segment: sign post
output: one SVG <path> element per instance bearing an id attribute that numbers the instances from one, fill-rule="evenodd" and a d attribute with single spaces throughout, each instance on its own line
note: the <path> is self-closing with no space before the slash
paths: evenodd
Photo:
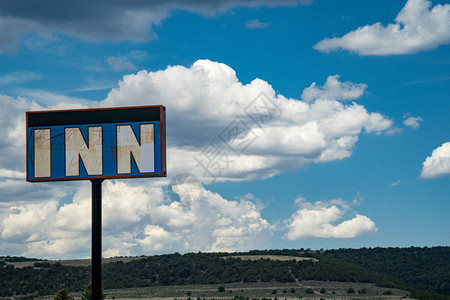
<path id="1" fill-rule="evenodd" d="M 103 179 L 91 179 L 92 187 L 92 241 L 91 256 L 92 272 L 91 276 L 92 288 L 92 299 L 101 299 L 102 289 L 101 290 L 102 284 L 101 272 L 102 258 L 101 254 L 102 246 L 102 183 Z"/>
<path id="2" fill-rule="evenodd" d="M 102 292 L 101 274 L 102 232 L 102 183 L 104 179 L 138 178 L 143 177 L 166 177 L 165 106 L 152 106 L 70 110 L 26 112 L 27 128 L 27 182 L 38 182 L 80 180 L 90 180 L 92 185 L 92 299 L 100 300 Z"/>

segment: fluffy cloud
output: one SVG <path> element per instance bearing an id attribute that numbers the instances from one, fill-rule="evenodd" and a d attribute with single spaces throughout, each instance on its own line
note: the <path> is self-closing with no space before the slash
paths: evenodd
<path id="1" fill-rule="evenodd" d="M 450 174 L 450 142 L 446 142 L 432 152 L 431 156 L 427 157 L 423 164 L 421 175 L 422 178 L 431 178 L 448 175 Z"/>
<path id="2" fill-rule="evenodd" d="M 161 187 L 134 185 L 122 182 L 109 182 L 104 183 L 103 208 L 104 255 L 137 255 L 143 253 L 181 252 L 194 251 L 236 251 L 269 246 L 273 227 L 263 218 L 253 202 L 243 199 L 239 201 L 229 201 L 216 194 L 202 188 L 193 201 L 186 205 L 168 199 Z M 91 203 L 89 186 L 85 185 L 73 196 L 73 202 L 58 206 L 58 201 L 52 200 L 39 203 L 14 206 L 3 212 L 2 221 L 0 225 L 2 244 L 2 251 L 13 248 L 18 254 L 49 257 L 63 257 L 84 256 L 89 252 L 90 242 L 90 219 Z M 20 251 L 16 245 L 20 245 Z"/>
<path id="3" fill-rule="evenodd" d="M 415 129 L 419 128 L 421 124 L 419 123 L 424 121 L 423 120 L 421 117 L 415 117 L 411 116 L 411 117 L 406 118 L 403 123 L 403 124 L 412 128 Z"/>
<path id="4" fill-rule="evenodd" d="M 348 81 L 346 82 L 339 82 L 340 75 L 336 75 L 334 76 L 329 76 L 326 82 L 323 87 L 318 86 L 315 82 L 309 87 L 304 90 L 301 96 L 302 100 L 309 102 L 314 100 L 321 99 L 348 100 L 352 100 L 360 98 L 365 92 L 367 88 L 367 84 L 356 84 Z"/>
<path id="5" fill-rule="evenodd" d="M 288 231 L 284 237 L 290 240 L 296 240 L 316 237 L 321 238 L 352 238 L 362 234 L 369 234 L 377 231 L 375 224 L 371 219 L 363 215 L 357 214 L 352 218 L 344 221 L 342 221 L 350 209 L 348 204 L 339 199 L 329 201 L 312 203 L 306 202 L 304 198 L 299 198 L 296 202 L 298 209 L 291 217 L 287 225 Z"/>
<path id="6" fill-rule="evenodd" d="M 156 72 L 141 71 L 133 75 L 126 75 L 119 83 L 119 87 L 112 90 L 101 105 L 108 106 L 163 104 L 167 107 L 168 163 L 172 174 L 191 172 L 204 181 L 213 180 L 252 180 L 270 177 L 287 170 L 297 169 L 308 163 L 342 159 L 350 156 L 360 133 L 364 131 L 368 133 L 385 133 L 392 129 L 392 121 L 377 113 L 370 113 L 361 105 L 354 102 L 349 103 L 341 100 L 354 100 L 361 96 L 366 89 L 366 85 L 339 81 L 339 76 L 330 76 L 323 87 L 313 84 L 302 93 L 303 101 L 278 95 L 268 83 L 260 79 L 256 79 L 245 85 L 239 81 L 234 70 L 227 65 L 207 60 L 198 60 L 190 68 L 175 66 Z"/>
<path id="7" fill-rule="evenodd" d="M 221 11 L 225 11 L 235 6 L 245 6 L 249 7 L 261 5 L 275 6 L 304 4 L 312 2 L 312 0 L 285 0 L 281 1 L 269 0 L 240 0 L 236 1 L 224 0 L 207 1 L 203 0 L 190 1 L 184 0 L 180 1 L 174 0 L 165 1 L 161 0 L 153 1 L 134 0 L 130 1 L 109 1 L 105 0 L 95 1 L 84 0 L 72 2 L 54 0 L 46 1 L 44 5 L 33 1 L 19 0 L 6 0 L 0 2 L 0 51 L 17 45 L 21 37 L 29 33 L 36 33 L 47 38 L 56 32 L 92 40 L 128 40 L 143 41 L 152 37 L 151 26 L 160 22 L 169 15 L 173 9 L 182 9 L 208 15 Z"/>
<path id="8" fill-rule="evenodd" d="M 396 17 L 395 23 L 384 26 L 380 23 L 372 25 L 366 25 L 355 30 L 339 38 L 327 38 L 314 45 L 314 48 L 323 52 L 327 52 L 338 49 L 342 49 L 352 51 L 362 55 L 389 55 L 408 54 L 436 48 L 441 45 L 450 43 L 450 4 L 441 5 L 439 4 L 431 8 L 431 2 L 424 0 L 408 0 L 405 6 Z"/>
<path id="9" fill-rule="evenodd" d="M 365 85 L 339 81 L 338 76 L 329 77 L 323 87 L 314 84 L 303 93 L 304 100 L 287 98 L 275 92 L 269 83 L 257 78 L 245 86 L 237 78 L 234 70 L 227 65 L 200 59 L 190 67 L 174 66 L 155 72 L 143 71 L 124 77 L 117 88 L 112 90 L 104 101 L 92 103 L 80 101 L 74 104 L 69 98 L 56 98 L 45 105 L 22 98 L 16 99 L 1 95 L 0 125 L 5 129 L 0 133 L 0 221 L 0 250 L 5 253 L 49 257 L 82 257 L 88 255 L 90 230 L 90 187 L 86 182 L 29 184 L 24 181 L 25 165 L 25 111 L 52 108 L 69 108 L 91 106 L 118 106 L 164 104 L 167 108 L 168 175 L 192 174 L 200 179 L 194 182 L 172 181 L 171 194 L 164 191 L 170 179 L 139 180 L 104 182 L 104 255 L 134 255 L 175 251 L 200 251 L 245 250 L 269 246 L 274 226 L 260 216 L 261 207 L 248 196 L 239 201 L 231 201 L 203 188 L 200 182 L 254 180 L 274 176 L 285 171 L 301 168 L 305 164 L 342 159 L 350 156 L 361 132 L 380 134 L 392 130 L 392 121 L 377 113 L 368 112 L 362 105 L 344 100 L 355 100 L 367 90 Z M 375 230 L 372 222 L 361 214 L 333 226 L 346 211 L 343 204 L 322 208 L 325 221 L 318 226 L 323 229 L 313 236 L 350 237 Z M 293 215 L 287 235 L 289 239 L 303 238 L 299 225 L 307 220 L 300 210 Z M 309 211 L 322 211 L 314 206 Z"/>

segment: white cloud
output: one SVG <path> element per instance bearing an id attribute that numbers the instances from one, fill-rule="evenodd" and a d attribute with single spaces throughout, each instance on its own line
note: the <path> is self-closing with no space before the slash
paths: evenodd
<path id="1" fill-rule="evenodd" d="M 450 174 L 450 142 L 446 142 L 439 147 L 433 150 L 431 156 L 427 157 L 423 164 L 421 175 L 422 178 L 431 178 L 448 175 Z"/>
<path id="2" fill-rule="evenodd" d="M 261 22 L 261 21 L 257 19 L 252 19 L 254 20 L 249 20 L 245 25 L 246 28 L 249 29 L 263 29 L 269 26 L 271 24 L 267 22 Z"/>
<path id="3" fill-rule="evenodd" d="M 201 181 L 210 180 L 252 180 L 274 176 L 286 170 L 295 170 L 308 163 L 335 160 L 349 157 L 361 131 L 378 134 L 392 130 L 392 121 L 377 113 L 369 113 L 362 105 L 341 101 L 347 99 L 355 100 L 365 92 L 366 85 L 339 81 L 339 76 L 330 76 L 323 88 L 314 84 L 303 92 L 303 96 L 307 101 L 286 98 L 277 94 L 268 83 L 260 79 L 255 79 L 245 86 L 239 81 L 234 70 L 226 65 L 206 60 L 199 60 L 191 67 L 173 66 L 157 72 L 141 71 L 134 75 L 126 75 L 119 83 L 119 87 L 111 91 L 101 105 L 114 106 L 163 104 L 167 107 L 168 163 L 172 174 L 185 173 L 194 173 Z M 208 163 L 204 154 L 213 151 L 217 154 L 216 164 L 207 168 L 201 168 Z M 266 114 L 262 119 L 258 116 L 246 114 L 257 109 Z"/>
<path id="4" fill-rule="evenodd" d="M 414 128 L 412 129 L 416 129 L 420 127 L 420 122 L 423 122 L 423 119 L 420 117 L 415 117 L 411 116 L 411 117 L 406 118 L 403 123 L 405 125 Z"/>
<path id="5" fill-rule="evenodd" d="M 341 37 L 327 38 L 314 45 L 315 49 L 324 52 L 340 49 L 352 51 L 362 55 L 390 55 L 409 54 L 436 48 L 441 45 L 450 44 L 450 4 L 441 5 L 439 4 L 431 8 L 431 2 L 424 0 L 408 0 L 405 6 L 396 17 L 395 23 L 384 26 L 380 23 L 372 25 L 366 25 L 355 30 Z"/>
<path id="6" fill-rule="evenodd" d="M 299 4 L 308 4 L 313 0 L 241 0 L 237 1 L 223 0 L 206 1 L 202 0 L 168 0 L 144 1 L 140 0 L 124 2 L 113 2 L 105 0 L 91 1 L 84 0 L 73 2 L 54 0 L 47 1 L 45 5 L 41 5 L 32 1 L 22 5 L 13 5 L 14 0 L 0 1 L 0 10 L 2 14 L 0 18 L 0 52 L 16 46 L 24 35 L 34 33 L 44 37 L 51 38 L 53 34 L 63 34 L 96 41 L 113 40 L 118 41 L 123 40 L 144 41 L 155 37 L 151 27 L 158 24 L 164 19 L 169 16 L 171 11 L 178 9 L 199 13 L 203 15 L 211 15 L 228 10 L 237 6 L 246 7 L 263 6 L 293 6 Z"/>
<path id="7" fill-rule="evenodd" d="M 284 237 L 292 241 L 301 239 L 314 238 L 353 238 L 359 235 L 373 233 L 377 231 L 375 224 L 371 219 L 363 215 L 355 214 L 353 218 L 347 220 L 343 220 L 348 212 L 350 212 L 350 208 L 348 204 L 339 199 L 328 201 L 321 201 L 314 203 L 306 202 L 304 198 L 299 198 L 296 202 L 298 208 L 287 223 L 287 227 L 288 231 Z"/>
<path id="8" fill-rule="evenodd" d="M 269 83 L 257 78 L 245 86 L 237 79 L 235 71 L 227 65 L 200 59 L 192 67 L 174 66 L 155 72 L 143 71 L 124 77 L 117 88 L 112 90 L 103 102 L 89 102 L 54 96 L 44 104 L 45 93 L 38 91 L 37 102 L 21 98 L 16 99 L 0 94 L 0 124 L 4 130 L 0 134 L 0 234 L 0 252 L 53 258 L 88 256 L 90 229 L 90 186 L 84 182 L 31 184 L 24 182 L 25 162 L 25 111 L 52 108 L 69 108 L 90 106 L 118 106 L 164 104 L 167 108 L 168 176 L 191 172 L 202 182 L 255 180 L 273 176 L 286 171 L 299 169 L 306 164 L 341 159 L 350 156 L 361 132 L 380 133 L 392 130 L 392 121 L 377 113 L 368 112 L 361 104 L 341 100 L 355 99 L 366 90 L 365 85 L 342 82 L 335 76 L 328 79 L 324 87 L 314 86 L 315 92 L 305 101 L 285 97 L 276 93 Z M 180 197 L 167 197 L 163 188 L 170 180 L 163 178 L 150 181 L 105 182 L 103 195 L 104 203 L 104 249 L 106 254 L 134 255 L 173 251 L 205 251 L 242 250 L 269 247 L 273 226 L 261 216 L 261 204 L 255 205 L 249 195 L 237 201 L 230 201 L 205 189 L 197 182 L 194 191 L 184 183 L 171 189 Z M 371 231 L 369 218 L 356 214 L 352 219 L 325 228 L 321 234 L 333 237 L 348 237 Z M 228 157 L 228 166 L 218 172 L 214 165 L 205 170 L 199 165 L 206 162 L 202 155 L 211 150 Z M 334 205 L 328 214 L 339 216 L 344 212 L 343 205 Z M 288 237 L 299 235 L 298 221 L 292 222 Z M 238 124 L 242 132 L 235 132 L 230 124 Z M 220 164 L 225 163 L 225 158 L 221 156 Z"/>
<path id="9" fill-rule="evenodd" d="M 342 100 L 352 100 L 360 98 L 365 92 L 367 88 L 367 84 L 356 84 L 348 81 L 344 82 L 339 81 L 340 76 L 338 75 L 328 77 L 326 82 L 323 87 L 318 86 L 315 82 L 309 87 L 304 90 L 301 96 L 302 100 L 309 102 L 310 101 L 321 99 L 334 99 L 339 101 Z"/>
<path id="10" fill-rule="evenodd" d="M 203 188 L 193 203 L 183 206 L 177 201 L 169 202 L 161 187 L 128 184 L 123 182 L 113 182 L 109 181 L 104 183 L 103 204 L 104 222 L 103 220 L 104 252 L 116 255 L 137 255 L 143 253 L 156 253 L 198 251 L 238 251 L 269 246 L 272 233 L 271 225 L 263 218 L 254 203 L 247 200 L 229 201 Z M 59 206 L 57 201 L 53 200 L 19 206 L 14 206 L 1 213 L 3 220 L 0 224 L 2 251 L 14 244 L 20 244 L 23 249 L 15 253 L 37 255 L 50 258 L 80 256 L 88 255 L 89 246 L 91 203 L 89 185 L 84 184 L 73 197 L 73 202 Z"/>

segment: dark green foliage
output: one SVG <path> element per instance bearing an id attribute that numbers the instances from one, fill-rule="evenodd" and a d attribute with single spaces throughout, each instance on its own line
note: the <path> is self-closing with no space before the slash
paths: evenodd
<path id="1" fill-rule="evenodd" d="M 314 294 L 314 290 L 311 288 L 307 288 L 305 291 L 306 294 Z"/>
<path id="2" fill-rule="evenodd" d="M 277 294 L 278 291 L 276 290 L 272 290 L 272 294 Z"/>
<path id="3" fill-rule="evenodd" d="M 392 291 L 388 290 L 386 291 L 385 292 L 384 290 L 383 295 L 393 295 Z"/>
<path id="4" fill-rule="evenodd" d="M 187 296 L 191 296 L 192 294 L 191 290 L 190 292 L 189 290 L 187 293 Z"/>
<path id="5" fill-rule="evenodd" d="M 321 294 L 326 293 L 325 287 L 324 289 L 323 287 L 320 291 Z"/>
<path id="6" fill-rule="evenodd" d="M 304 280 L 312 280 L 374 283 L 380 287 L 405 289 L 411 291 L 415 299 L 450 299 L 450 247 L 436 247 L 434 248 L 401 248 L 348 249 L 330 250 L 319 253 L 308 249 L 292 250 L 277 250 L 251 251 L 247 253 L 189 253 L 182 256 L 178 253 L 140 258 L 126 263 L 121 261 L 103 264 L 103 285 L 104 289 L 142 287 L 159 285 L 196 284 L 220 284 L 236 282 L 292 282 Z M 70 291 L 79 292 L 87 285 L 90 279 L 90 267 L 72 267 L 46 261 L 35 262 L 34 267 L 18 268 L 8 264 L 0 257 L 0 297 L 36 295 L 54 295 L 64 283 Z M 237 255 L 267 255 L 306 256 L 318 258 L 319 262 L 290 260 L 284 261 L 277 261 L 265 259 L 253 260 L 246 260 L 230 257 Z M 7 257 L 8 261 L 23 261 L 27 258 L 15 258 Z"/>
<path id="7" fill-rule="evenodd" d="M 81 300 L 92 300 L 92 286 L 91 282 L 90 282 L 83 291 L 82 294 Z M 104 300 L 106 296 L 105 295 L 102 289 L 101 299 Z"/>
<path id="8" fill-rule="evenodd" d="M 367 290 L 364 286 L 363 289 L 361 291 L 362 294 L 366 294 L 367 292 Z"/>
<path id="9" fill-rule="evenodd" d="M 450 299 L 450 247 L 434 247 L 430 248 L 426 247 L 422 248 L 417 247 L 403 248 L 380 248 L 375 248 L 347 249 L 329 250 L 325 251 L 325 255 L 346 260 L 372 270 L 392 276 L 399 279 L 398 284 L 392 285 L 392 282 L 377 282 L 377 285 L 390 288 L 394 287 L 398 287 L 413 291 L 412 297 L 422 299 Z"/>
<path id="10" fill-rule="evenodd" d="M 221 285 L 218 289 L 219 292 L 225 292 L 225 288 L 222 286 Z"/>
<path id="11" fill-rule="evenodd" d="M 74 298 L 69 295 L 69 291 L 66 289 L 64 285 L 63 285 L 57 294 L 55 295 L 54 300 L 74 300 Z"/>
<path id="12" fill-rule="evenodd" d="M 293 293 L 295 293 L 296 290 L 293 288 L 291 288 L 290 292 Z"/>
<path id="13" fill-rule="evenodd" d="M 356 292 L 355 291 L 354 289 L 350 287 L 347 291 L 348 294 L 352 294 Z"/>

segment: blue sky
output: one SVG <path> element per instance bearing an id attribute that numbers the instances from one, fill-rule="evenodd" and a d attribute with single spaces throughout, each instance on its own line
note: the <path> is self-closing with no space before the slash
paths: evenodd
<path id="1" fill-rule="evenodd" d="M 186 1 L 109 3 L 104 1 L 84 2 L 68 7 L 56 1 L 49 1 L 47 7 L 33 7 L 32 1 L 6 1 L 0 5 L 0 91 L 2 133 L 0 147 L 0 254 L 54 258 L 89 257 L 90 187 L 88 182 L 33 184 L 25 182 L 24 126 L 25 110 L 162 104 L 168 107 L 168 178 L 157 179 L 110 181 L 104 183 L 104 256 L 199 251 L 229 251 L 272 248 L 322 248 L 450 245 L 449 199 L 450 149 L 449 103 L 450 85 L 450 5 L 443 1 L 321 1 Z M 232 161 L 220 172 L 206 172 L 196 163 L 212 143 Z M 274 114 L 259 128 L 244 111 L 260 101 L 271 104 Z M 220 139 L 222 132 L 237 120 L 244 120 L 250 129 L 228 145 Z M 250 138 L 251 143 L 238 154 L 229 149 L 240 139 Z M 195 175 L 184 184 L 173 185 L 175 177 L 184 182 L 186 173 Z"/>

